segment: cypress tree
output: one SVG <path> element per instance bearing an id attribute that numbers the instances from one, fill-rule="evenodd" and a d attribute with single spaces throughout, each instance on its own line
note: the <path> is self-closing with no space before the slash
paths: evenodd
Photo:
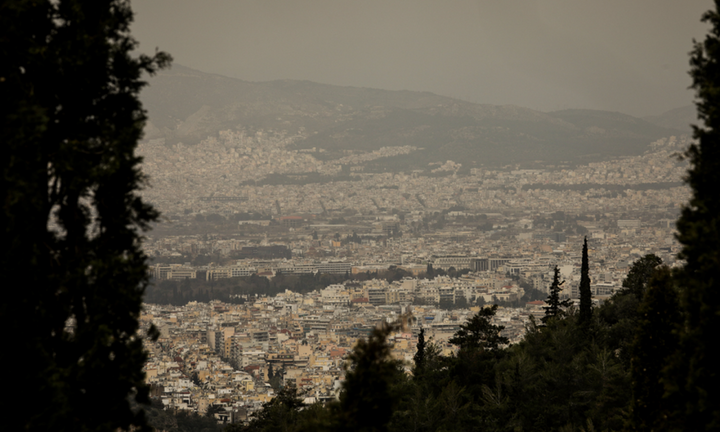
<path id="1" fill-rule="evenodd" d="M 592 317 L 592 297 L 590 285 L 589 268 L 588 253 L 587 238 L 585 237 L 582 253 L 581 278 L 579 288 L 580 301 L 579 314 L 579 320 L 580 324 L 585 324 L 589 323 Z"/>
<path id="2" fill-rule="evenodd" d="M 425 354 L 425 346 L 426 346 L 424 334 L 424 328 L 421 328 L 420 332 L 418 336 L 418 341 L 416 347 L 416 354 L 414 355 L 415 371 L 416 376 L 421 372 L 424 364 Z"/>
<path id="3" fill-rule="evenodd" d="M 690 60 L 691 67 L 692 87 L 696 93 L 696 104 L 699 119 L 705 124 L 701 127 L 693 126 L 696 142 L 690 146 L 685 155 L 689 159 L 690 167 L 686 180 L 692 193 L 689 203 L 683 208 L 677 224 L 678 231 L 677 238 L 683 246 L 679 258 L 685 260 L 685 265 L 677 275 L 684 321 L 680 335 L 680 348 L 677 362 L 670 369 L 668 380 L 676 378 L 676 385 L 671 386 L 670 393 L 680 393 L 684 391 L 685 405 L 676 407 L 679 413 L 683 411 L 689 428 L 695 430 L 720 430 L 720 351 L 717 347 L 717 336 L 720 330 L 720 226 L 720 129 L 720 0 L 715 0 L 715 10 L 706 11 L 701 20 L 713 26 L 703 41 L 695 41 Z"/>
<path id="4" fill-rule="evenodd" d="M 128 33 L 133 14 L 126 0 L 39 0 L 35 1 L 3 0 L 0 4 L 0 135 L 5 157 L 0 158 L 0 190 L 1 269 L 10 277 L 0 311 L 0 320 L 5 324 L 7 349 L 0 350 L 1 367 L 23 378 L 3 408 L 13 416 L 5 426 L 9 430 L 114 430 L 145 426 L 142 413 L 131 410 L 129 400 L 148 401 L 142 368 L 146 358 L 138 321 L 144 289 L 148 278 L 146 258 L 140 247 L 141 234 L 158 215 L 137 193 L 144 181 L 135 150 L 146 117 L 138 99 L 142 73 L 152 73 L 170 61 L 167 55 L 131 57 L 137 44 Z"/>

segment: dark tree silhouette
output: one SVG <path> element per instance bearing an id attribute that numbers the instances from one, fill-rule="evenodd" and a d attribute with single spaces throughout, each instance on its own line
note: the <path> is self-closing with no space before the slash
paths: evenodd
<path id="1" fill-rule="evenodd" d="M 672 407 L 673 400 L 664 398 L 664 387 L 661 378 L 662 372 L 670 357 L 676 352 L 678 345 L 676 331 L 680 323 L 680 316 L 677 295 L 674 288 L 670 270 L 665 267 L 659 269 L 649 283 L 639 310 L 640 320 L 638 324 L 632 350 L 631 368 L 633 397 L 631 402 L 632 412 L 631 425 L 633 430 L 643 431 L 665 429 L 669 431 L 667 414 Z"/>
<path id="2" fill-rule="evenodd" d="M 622 285 L 625 288 L 639 300 L 642 299 L 648 284 L 657 267 L 662 264 L 662 260 L 654 254 L 649 254 L 636 261 L 633 265 Z"/>
<path id="3" fill-rule="evenodd" d="M 130 57 L 136 43 L 128 32 L 133 14 L 126 0 L 75 1 L 25 1 L 3 0 L 0 6 L 0 141 L 3 145 L 0 224 L 2 228 L 2 271 L 23 283 L 8 283 L 0 313 L 8 337 L 1 356 L 3 368 L 23 378 L 4 408 L 13 415 L 7 430 L 113 430 L 145 425 L 142 412 L 132 412 L 128 398 L 131 394 L 138 401 L 148 401 L 142 366 L 146 358 L 137 324 L 147 275 L 146 257 L 140 247 L 141 234 L 157 216 L 153 208 L 142 201 L 137 192 L 144 180 L 135 151 L 146 118 L 137 96 L 144 84 L 140 77 L 170 63 L 168 55 Z"/>
<path id="4" fill-rule="evenodd" d="M 684 392 L 685 405 L 678 407 L 678 411 L 685 411 L 686 428 L 696 430 L 720 430 L 720 374 L 717 369 L 720 362 L 720 352 L 717 348 L 717 335 L 720 330 L 720 245 L 720 149 L 720 35 L 720 1 L 716 0 L 714 9 L 705 13 L 701 20 L 713 26 L 702 42 L 695 41 L 690 60 L 692 85 L 696 92 L 698 117 L 705 125 L 693 127 L 697 143 L 690 146 L 686 153 L 691 166 L 686 179 L 692 193 L 690 201 L 683 209 L 677 223 L 678 233 L 677 237 L 683 247 L 679 255 L 686 263 L 677 276 L 684 319 L 680 341 L 679 359 L 671 375 L 678 380 L 673 392 Z"/>
<path id="5" fill-rule="evenodd" d="M 491 319 L 496 313 L 498 306 L 494 305 L 482 309 L 465 324 L 461 325 L 459 330 L 455 334 L 449 341 L 450 343 L 458 346 L 462 349 L 482 349 L 490 351 L 497 350 L 502 345 L 509 344 L 508 338 L 499 335 L 505 326 L 498 326 L 491 323 Z"/>
<path id="6" fill-rule="evenodd" d="M 563 310 L 562 308 L 569 307 L 571 303 L 569 300 L 560 301 L 560 293 L 562 290 L 561 286 L 565 281 L 560 282 L 559 277 L 560 269 L 556 266 L 554 269 L 554 275 L 553 280 L 548 297 L 545 301 L 548 306 L 544 307 L 545 311 L 545 316 L 541 318 L 542 322 L 545 324 L 552 318 L 562 316 Z"/>
<path id="7" fill-rule="evenodd" d="M 401 372 L 399 362 L 391 358 L 391 348 L 387 341 L 387 337 L 393 332 L 399 329 L 398 324 L 383 324 L 383 326 L 372 331 L 367 340 L 359 339 L 353 351 L 348 357 L 350 364 L 346 373 L 346 379 L 338 408 L 338 420 L 341 426 L 338 430 L 353 431 L 382 431 L 387 430 L 387 425 L 391 418 L 396 401 L 390 391 L 391 384 Z"/>
<path id="8" fill-rule="evenodd" d="M 580 301 L 579 312 L 579 320 L 580 324 L 588 324 L 592 317 L 592 296 L 590 284 L 589 269 L 587 238 L 585 236 L 582 254 L 581 277 L 579 288 Z"/>
<path id="9" fill-rule="evenodd" d="M 425 350 L 426 346 L 424 333 L 424 329 L 422 327 L 418 336 L 418 341 L 416 347 L 416 352 L 414 356 L 415 370 L 416 377 L 422 371 L 424 363 L 425 357 Z"/>
<path id="10" fill-rule="evenodd" d="M 272 431 L 288 431 L 297 430 L 298 423 L 300 419 L 299 412 L 305 406 L 296 386 L 289 386 L 279 390 L 278 394 L 271 400 L 262 405 L 262 409 L 256 412 L 247 427 L 243 428 L 237 426 L 226 430 L 243 430 L 249 432 Z"/>

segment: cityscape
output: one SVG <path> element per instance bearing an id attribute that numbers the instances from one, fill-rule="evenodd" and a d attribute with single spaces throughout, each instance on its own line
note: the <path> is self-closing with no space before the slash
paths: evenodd
<path id="1" fill-rule="evenodd" d="M 21 380 L 6 403 L 8 430 L 71 432 L 451 432 L 720 431 L 720 350 L 716 350 L 720 319 L 720 0 L 681 2 L 564 2 L 540 0 L 529 3 L 467 1 L 217 1 L 166 0 L 48 1 L 0 0 L 0 103 L 1 181 L 2 268 L 8 276 L 0 313 L 7 335 L 0 365 Z"/>
<path id="2" fill-rule="evenodd" d="M 352 167 L 353 161 L 397 155 L 414 149 L 399 148 L 323 162 L 306 152 L 291 151 L 284 135 L 259 134 L 254 137 L 228 133 L 192 148 L 147 140 L 140 147 L 152 188 L 144 196 L 163 211 L 164 223 L 149 234 L 143 248 L 152 260 L 152 284 L 145 298 L 161 298 L 173 304 L 147 304 L 141 320 L 146 329 L 152 322 L 161 332 L 158 341 L 145 343 L 151 355 L 145 367 L 147 378 L 166 407 L 204 414 L 213 405 L 224 408 L 216 417 L 220 422 L 246 422 L 276 395 L 280 386 L 296 385 L 307 404 L 337 399 L 345 373 L 344 364 L 357 339 L 365 337 L 381 323 L 406 320 L 402 330 L 390 336 L 393 356 L 410 372 L 420 329 L 448 356 L 458 349 L 447 341 L 484 305 L 502 304 L 493 320 L 513 344 L 521 340 L 530 321 L 538 322 L 544 314 L 554 269 L 557 265 L 565 282 L 561 296 L 579 302 L 581 245 L 588 238 L 593 300 L 596 307 L 621 289 L 632 263 L 651 253 L 670 266 L 680 265 L 674 223 L 681 205 L 688 200 L 688 188 L 681 182 L 688 166 L 677 157 L 691 142 L 687 136 L 673 136 L 650 143 L 643 155 L 570 166 L 527 169 L 512 167 L 474 169 L 458 176 L 459 162 L 438 163 L 438 177 L 408 173 L 365 173 Z M 295 292 L 289 289 L 273 294 L 246 291 L 232 281 L 250 278 L 279 279 L 304 276 L 327 280 Z M 269 174 L 335 174 L 350 166 L 350 180 L 306 184 L 254 185 Z M 174 296 L 158 297 L 161 288 L 174 290 Z M 213 297 L 203 291 L 213 287 Z"/>

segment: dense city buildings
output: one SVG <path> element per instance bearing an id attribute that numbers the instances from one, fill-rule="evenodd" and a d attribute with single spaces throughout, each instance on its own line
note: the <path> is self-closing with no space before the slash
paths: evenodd
<path id="1" fill-rule="evenodd" d="M 512 343 L 519 341 L 530 318 L 544 315 L 544 304 L 556 265 L 565 283 L 561 296 L 577 301 L 583 238 L 588 237 L 592 299 L 597 305 L 619 290 L 632 262 L 653 253 L 669 265 L 678 265 L 674 223 L 681 204 L 687 201 L 688 189 L 681 182 L 687 166 L 674 156 L 690 143 L 687 137 L 672 137 L 652 143 L 641 156 L 570 166 L 476 168 L 463 172 L 461 163 L 449 161 L 438 163 L 432 176 L 411 172 L 364 172 L 361 162 L 374 158 L 408 156 L 419 148 L 386 148 L 367 154 L 351 154 L 339 161 L 316 158 L 323 150 L 292 151 L 293 138 L 281 133 L 227 133 L 193 146 L 165 146 L 159 139 L 142 145 L 152 186 L 145 196 L 163 211 L 165 219 L 148 237 L 143 247 L 153 260 L 151 293 L 156 289 L 172 289 L 176 305 L 147 304 L 142 322 L 158 326 L 162 338 L 146 344 L 152 355 L 146 366 L 147 378 L 166 406 L 205 414 L 211 405 L 225 408 L 230 421 L 244 421 L 284 385 L 295 384 L 308 403 L 336 398 L 344 377 L 343 362 L 357 341 L 380 323 L 405 320 L 404 328 L 392 336 L 393 354 L 410 371 L 420 328 L 446 355 L 457 349 L 447 341 L 482 305 L 503 304 L 494 319 Z M 279 289 L 291 277 L 297 289 Z M 284 184 L 271 184 L 275 175 L 284 175 Z M 320 175 L 318 182 L 304 183 L 308 175 Z M 276 292 L 263 291 L 263 286 L 275 286 Z M 248 291 L 246 281 L 252 281 L 254 291 Z"/>

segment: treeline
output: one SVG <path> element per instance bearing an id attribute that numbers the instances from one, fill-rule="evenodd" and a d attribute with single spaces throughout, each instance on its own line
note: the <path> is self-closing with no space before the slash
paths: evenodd
<path id="1" fill-rule="evenodd" d="M 244 303 L 243 298 L 251 296 L 274 296 L 288 290 L 301 294 L 322 290 L 329 285 L 342 283 L 346 281 L 355 281 L 360 282 L 373 279 L 383 279 L 390 283 L 401 280 L 406 277 L 414 277 L 425 279 L 446 275 L 456 279 L 470 271 L 462 270 L 457 271 L 452 267 L 447 271 L 440 269 L 433 270 L 432 266 L 428 266 L 427 271 L 416 275 L 396 266 L 391 266 L 386 270 L 353 274 L 348 272 L 344 274 L 328 274 L 322 273 L 295 275 L 284 274 L 279 272 L 271 279 L 256 275 L 215 280 L 193 279 L 187 279 L 180 281 L 165 280 L 155 281 L 148 286 L 145 292 L 144 302 L 158 304 L 184 305 L 191 301 L 206 302 L 213 300 L 218 300 L 230 303 Z"/>
<path id="2" fill-rule="evenodd" d="M 663 397 L 663 384 L 657 378 L 676 353 L 677 344 L 671 333 L 679 326 L 678 297 L 668 269 L 659 265 L 659 257 L 649 255 L 634 263 L 622 290 L 584 319 L 580 313 L 552 296 L 548 297 L 545 320 L 529 322 L 526 335 L 520 343 L 510 346 L 500 334 L 504 327 L 490 324 L 498 306 L 484 308 L 461 328 L 449 342 L 458 348 L 457 354 L 441 356 L 442 346 L 420 334 L 411 375 L 404 372 L 402 363 L 392 359 L 386 337 L 402 324 L 376 329 L 367 340 L 361 340 L 349 358 L 344 386 L 338 401 L 325 405 L 302 406 L 297 388 L 286 388 L 257 414 L 248 426 L 232 425 L 225 430 L 241 431 L 386 431 L 397 432 L 481 430 L 492 431 L 532 431 L 653 430 L 677 407 Z M 556 274 L 555 291 L 562 285 Z"/>
<path id="3" fill-rule="evenodd" d="M 164 280 L 153 283 L 146 289 L 144 301 L 148 303 L 180 305 L 184 305 L 191 301 L 206 302 L 213 300 L 218 300 L 230 303 L 243 303 L 243 297 L 252 296 L 274 296 L 289 290 L 302 294 L 322 289 L 329 285 L 342 282 L 348 279 L 346 275 L 317 274 L 287 275 L 280 273 L 271 279 L 262 276 L 254 275 L 243 277 L 214 280 L 188 279 L 181 281 Z"/>

